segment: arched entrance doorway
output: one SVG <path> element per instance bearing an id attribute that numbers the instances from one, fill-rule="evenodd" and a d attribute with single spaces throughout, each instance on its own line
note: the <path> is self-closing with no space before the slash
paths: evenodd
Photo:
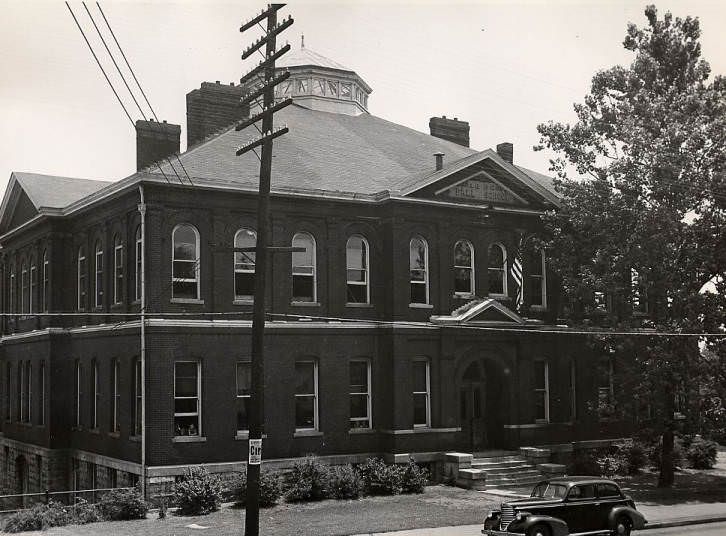
<path id="1" fill-rule="evenodd" d="M 460 424 L 471 452 L 482 451 L 488 449 L 501 448 L 503 437 L 502 432 L 507 403 L 504 382 L 504 376 L 498 363 L 485 359 L 477 359 L 468 363 L 459 377 L 459 414 Z"/>

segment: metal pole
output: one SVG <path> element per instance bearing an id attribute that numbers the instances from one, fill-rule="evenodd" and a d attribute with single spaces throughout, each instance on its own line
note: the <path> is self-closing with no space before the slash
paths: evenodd
<path id="1" fill-rule="evenodd" d="M 139 276 L 140 278 L 140 372 L 141 394 L 141 462 L 140 489 L 142 497 L 146 500 L 146 410 L 145 406 L 146 398 L 145 367 L 146 363 L 145 318 L 146 301 L 145 300 L 145 223 L 146 207 L 143 186 L 139 184 L 140 200 L 138 207 L 141 219 L 141 267 Z"/>
<path id="2" fill-rule="evenodd" d="M 269 199 L 272 158 L 272 139 L 268 137 L 262 146 L 262 150 L 259 186 L 254 298 L 251 345 L 251 412 L 249 424 L 249 438 L 261 440 L 263 436 L 264 420 L 264 342 L 266 278 L 268 253 L 267 248 L 268 242 Z M 261 465 L 247 464 L 247 496 L 244 534 L 248 536 L 259 536 L 259 484 Z M 267 18 L 267 32 L 272 34 L 266 45 L 266 57 L 270 57 L 275 52 L 276 38 L 272 31 L 277 23 L 277 10 L 272 9 Z M 266 109 L 274 104 L 274 86 L 268 84 L 274 76 L 274 61 L 265 68 L 265 81 L 268 85 L 264 94 L 263 105 Z M 273 114 L 269 113 L 262 119 L 262 133 L 271 133 L 273 129 Z"/>

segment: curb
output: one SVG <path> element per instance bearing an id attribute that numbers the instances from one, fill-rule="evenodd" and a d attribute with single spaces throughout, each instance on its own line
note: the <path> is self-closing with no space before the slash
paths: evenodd
<path id="1" fill-rule="evenodd" d="M 726 522 L 726 515 L 716 515 L 718 516 L 700 517 L 680 518 L 662 521 L 658 521 L 651 523 L 647 523 L 645 527 L 640 530 L 647 530 L 665 528 L 695 525 L 714 523 L 721 522 Z"/>

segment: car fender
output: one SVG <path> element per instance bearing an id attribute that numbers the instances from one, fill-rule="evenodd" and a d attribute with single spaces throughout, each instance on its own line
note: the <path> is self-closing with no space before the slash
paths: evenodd
<path id="1" fill-rule="evenodd" d="M 509 525 L 508 530 L 515 529 L 516 532 L 525 532 L 531 527 L 537 524 L 543 524 L 548 526 L 551 530 L 551 536 L 569 536 L 569 529 L 567 523 L 561 519 L 550 516 L 531 514 L 520 521 L 514 521 Z"/>
<path id="2" fill-rule="evenodd" d="M 617 518 L 622 515 L 625 515 L 629 517 L 633 525 L 633 529 L 643 529 L 647 522 L 642 514 L 635 509 L 629 506 L 616 506 L 609 512 L 608 519 L 610 528 L 614 529 Z"/>

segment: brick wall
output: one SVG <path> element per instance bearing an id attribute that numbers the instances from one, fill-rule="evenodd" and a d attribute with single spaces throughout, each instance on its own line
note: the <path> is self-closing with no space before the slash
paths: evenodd
<path id="1" fill-rule="evenodd" d="M 190 147 L 222 128 L 231 126 L 235 122 L 249 115 L 249 107 L 245 108 L 241 107 L 239 103 L 240 99 L 244 93 L 244 88 L 238 84 L 223 85 L 218 82 L 214 83 L 203 82 L 200 88 L 194 90 L 187 94 L 187 145 Z"/>

